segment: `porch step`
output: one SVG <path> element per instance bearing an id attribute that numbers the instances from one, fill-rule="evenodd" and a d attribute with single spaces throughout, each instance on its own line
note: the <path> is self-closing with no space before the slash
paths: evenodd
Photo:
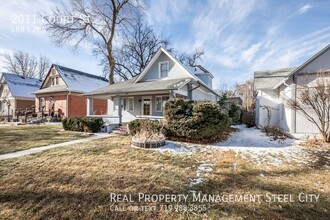
<path id="1" fill-rule="evenodd" d="M 116 134 L 127 135 L 128 135 L 128 130 L 127 125 L 123 124 L 124 125 L 118 126 L 112 129 L 112 133 Z"/>

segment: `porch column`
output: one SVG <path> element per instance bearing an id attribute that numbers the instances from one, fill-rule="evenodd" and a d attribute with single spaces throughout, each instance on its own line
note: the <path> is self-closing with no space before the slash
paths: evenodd
<path id="1" fill-rule="evenodd" d="M 121 101 L 121 97 L 120 96 L 116 96 L 116 104 L 118 107 L 118 111 L 119 121 L 119 125 L 123 124 L 122 123 L 122 110 Z"/>
<path id="2" fill-rule="evenodd" d="M 170 90 L 169 96 L 170 100 L 172 98 L 176 98 L 176 95 L 173 90 Z"/>
<path id="3" fill-rule="evenodd" d="M 91 97 L 87 97 L 87 116 L 89 116 L 93 115 L 93 98 Z"/>
<path id="4" fill-rule="evenodd" d="M 192 99 L 192 86 L 189 82 L 187 85 L 188 95 L 188 99 Z"/>

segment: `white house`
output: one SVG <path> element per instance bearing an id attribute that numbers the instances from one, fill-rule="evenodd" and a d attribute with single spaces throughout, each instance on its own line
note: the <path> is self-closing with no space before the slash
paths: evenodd
<path id="1" fill-rule="evenodd" d="M 25 77 L 14 74 L 8 73 L 2 73 L 0 79 L 0 116 L 15 116 L 16 109 L 20 109 L 24 110 L 28 109 L 31 110 L 34 105 L 34 96 L 33 92 L 35 92 L 40 86 L 42 82 L 38 79 L 29 77 Z"/>
<path id="2" fill-rule="evenodd" d="M 206 100 L 217 101 L 218 95 L 212 88 L 212 83 L 213 75 L 201 66 L 188 67 L 179 62 L 176 58 L 163 48 L 160 48 L 146 67 L 141 74 L 129 80 L 103 87 L 92 92 L 83 94 L 87 96 L 89 101 L 88 110 L 89 116 L 93 113 L 92 105 L 93 99 L 98 98 L 108 99 L 108 115 L 106 116 L 111 123 L 117 123 L 128 122 L 137 118 L 150 118 L 159 119 L 163 118 L 163 108 L 164 104 L 168 99 L 178 97 L 186 98 L 194 100 Z"/>
<path id="3" fill-rule="evenodd" d="M 259 127 L 271 126 L 272 127 L 277 127 L 295 137 L 301 137 L 309 135 L 313 135 L 319 133 L 317 126 L 310 121 L 298 111 L 290 107 L 286 104 L 288 99 L 296 99 L 297 95 L 297 91 L 299 88 L 312 86 L 317 81 L 317 73 L 323 70 L 330 70 L 330 45 L 328 45 L 297 68 L 288 68 L 264 71 L 258 71 L 254 73 L 254 89 L 256 97 L 256 125 Z M 305 109 L 309 112 L 317 117 L 314 111 L 310 109 Z"/>

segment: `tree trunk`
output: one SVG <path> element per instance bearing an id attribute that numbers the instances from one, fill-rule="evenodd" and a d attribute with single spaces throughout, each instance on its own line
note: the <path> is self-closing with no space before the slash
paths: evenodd
<path id="1" fill-rule="evenodd" d="M 109 69 L 109 83 L 110 85 L 115 83 L 114 80 L 115 63 L 115 59 L 113 57 L 109 56 L 108 55 Z"/>
<path id="2" fill-rule="evenodd" d="M 330 132 L 325 132 L 327 131 L 323 132 L 322 133 L 322 140 L 325 142 L 330 142 Z"/>

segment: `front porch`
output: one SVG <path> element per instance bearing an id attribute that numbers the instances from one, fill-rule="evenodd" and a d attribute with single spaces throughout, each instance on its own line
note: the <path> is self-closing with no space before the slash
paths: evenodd
<path id="1" fill-rule="evenodd" d="M 96 117 L 102 117 L 106 124 L 117 124 L 127 123 L 135 119 L 146 119 L 159 120 L 163 119 L 163 112 L 164 106 L 167 100 L 178 97 L 183 98 L 188 98 L 183 94 L 179 94 L 174 91 L 167 91 L 154 94 L 126 94 L 103 96 L 91 96 L 87 97 L 87 116 L 93 116 L 93 99 L 98 98 L 108 99 L 108 107 L 106 115 L 99 115 Z"/>

